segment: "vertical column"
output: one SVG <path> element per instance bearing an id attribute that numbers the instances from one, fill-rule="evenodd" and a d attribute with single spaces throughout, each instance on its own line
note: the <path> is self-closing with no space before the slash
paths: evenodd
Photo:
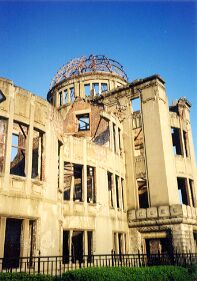
<path id="1" fill-rule="evenodd" d="M 111 120 L 109 122 L 110 139 L 110 148 L 114 153 L 114 144 L 113 129 L 113 124 Z"/>
<path id="2" fill-rule="evenodd" d="M 119 197 L 119 206 L 122 211 L 123 209 L 123 205 L 122 190 L 121 178 L 119 175 L 118 179 L 118 183 Z"/>
<path id="3" fill-rule="evenodd" d="M 0 220 L 0 258 L 3 258 L 4 256 L 4 246 L 5 240 L 6 224 L 6 217 L 1 217 Z M 1 267 L 0 269 L 1 271 Z"/>
<path id="4" fill-rule="evenodd" d="M 24 219 L 22 223 L 22 228 L 23 232 L 22 233 L 21 249 L 20 256 L 23 257 L 28 257 L 29 255 L 29 245 L 30 247 L 29 242 L 30 242 L 29 239 L 29 219 Z"/>
<path id="5" fill-rule="evenodd" d="M 73 230 L 70 230 L 69 233 L 69 256 L 72 256 L 72 242 Z"/>
<path id="6" fill-rule="evenodd" d="M 87 163 L 86 165 L 87 161 L 86 146 L 86 141 L 84 138 L 83 143 L 83 158 L 84 162 L 83 171 L 83 188 L 82 186 L 83 192 L 82 190 L 83 194 L 83 200 L 86 204 L 87 202 Z"/>
<path id="7" fill-rule="evenodd" d="M 2 189 L 9 189 L 9 183 L 10 165 L 11 153 L 12 137 L 13 127 L 14 109 L 14 103 L 15 93 L 15 89 L 13 85 L 10 85 L 9 88 L 9 115 L 7 131 L 7 141 L 6 145 L 5 164 L 5 176 L 3 180 Z"/>
<path id="8" fill-rule="evenodd" d="M 142 85 L 142 91 L 141 95 L 142 101 L 141 109 L 142 107 L 143 126 L 145 141 L 145 146 L 148 178 L 149 184 L 149 188 L 150 202 L 151 206 L 165 205 L 178 204 L 179 201 L 178 196 L 176 178 L 176 172 L 174 162 L 174 157 L 172 147 L 172 142 L 169 111 L 168 102 L 165 91 L 164 82 L 160 78 L 156 76 L 154 81 L 149 81 L 145 88 Z"/>
<path id="9" fill-rule="evenodd" d="M 32 162 L 32 157 L 33 139 L 33 130 L 34 130 L 33 126 L 34 122 L 35 104 L 35 97 L 32 96 L 32 98 L 30 104 L 30 124 L 28 130 L 28 139 L 26 147 L 26 153 L 25 157 L 26 159 L 26 163 L 27 163 L 25 168 L 26 168 L 27 186 L 27 192 L 30 193 L 31 189 L 31 180 Z"/>
<path id="10" fill-rule="evenodd" d="M 115 143 L 116 151 L 114 151 L 120 155 L 120 146 L 119 139 L 118 130 L 118 126 L 115 125 L 115 139 L 114 137 L 116 144 Z"/>

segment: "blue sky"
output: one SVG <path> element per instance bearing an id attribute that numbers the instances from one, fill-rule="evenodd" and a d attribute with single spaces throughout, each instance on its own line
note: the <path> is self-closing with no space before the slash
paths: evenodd
<path id="1" fill-rule="evenodd" d="M 160 74 L 166 82 L 166 86 L 169 103 L 182 96 L 187 97 L 192 104 L 191 114 L 193 129 L 194 144 L 197 139 L 197 128 L 195 124 L 197 105 L 197 7 L 197 1 L 160 1 L 156 2 L 110 1 L 72 2 L 62 1 L 58 2 L 24 1 L 20 2 L 16 1 L 0 1 L 0 76 L 12 79 L 14 83 L 45 98 L 52 78 L 60 67 L 72 58 L 92 54 L 103 54 L 120 62 L 124 67 L 130 81 L 149 76 L 156 73 Z"/>

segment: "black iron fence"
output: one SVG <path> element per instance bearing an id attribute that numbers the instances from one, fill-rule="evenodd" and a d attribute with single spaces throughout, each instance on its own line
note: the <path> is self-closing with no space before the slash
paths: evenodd
<path id="1" fill-rule="evenodd" d="M 75 269 L 91 267 L 111 267 L 115 266 L 136 267 L 158 265 L 172 265 L 185 266 L 190 265 L 197 264 L 197 253 L 174 253 L 173 255 L 161 254 L 162 253 L 148 255 L 139 253 L 135 254 L 117 254 L 113 253 L 110 255 L 87 255 L 82 256 L 78 259 L 75 259 L 71 256 L 67 257 L 57 256 L 46 256 L 14 258 L 0 258 L 0 272 L 23 272 L 31 274 L 36 274 L 38 273 L 52 275 L 61 275 L 66 271 Z"/>

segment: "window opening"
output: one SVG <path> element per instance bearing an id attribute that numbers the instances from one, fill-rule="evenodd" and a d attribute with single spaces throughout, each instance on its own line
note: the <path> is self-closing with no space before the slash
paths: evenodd
<path id="1" fill-rule="evenodd" d="M 124 211 L 124 179 L 121 178 L 121 183 L 122 197 L 122 207 Z"/>
<path id="2" fill-rule="evenodd" d="M 91 262 L 92 258 L 93 250 L 93 232 L 91 231 L 87 231 L 88 245 L 88 262 Z"/>
<path id="3" fill-rule="evenodd" d="M 94 95 L 98 95 L 99 93 L 99 83 L 93 83 L 92 86 L 93 87 Z"/>
<path id="4" fill-rule="evenodd" d="M 113 207 L 113 192 L 112 177 L 112 173 L 108 172 L 107 171 L 108 186 L 109 203 L 110 207 Z"/>
<path id="5" fill-rule="evenodd" d="M 78 115 L 76 116 L 78 120 L 78 131 L 85 131 L 90 129 L 90 122 L 89 113 L 85 114 Z"/>
<path id="6" fill-rule="evenodd" d="M 21 232 L 22 220 L 18 219 L 11 219 L 7 218 L 6 221 L 5 241 L 4 247 L 4 251 L 3 268 L 15 268 L 19 267 L 20 252 L 21 246 Z M 14 260 L 13 258 L 14 256 Z"/>
<path id="7" fill-rule="evenodd" d="M 172 137 L 173 146 L 174 154 L 177 155 L 183 155 L 183 152 L 181 138 L 181 132 L 179 128 L 172 127 L 171 129 Z"/>
<path id="8" fill-rule="evenodd" d="M 101 92 L 104 92 L 108 90 L 108 86 L 107 83 L 101 83 Z"/>
<path id="9" fill-rule="evenodd" d="M 195 231 L 193 232 L 193 236 L 195 249 L 196 251 L 197 247 L 197 231 Z"/>
<path id="10" fill-rule="evenodd" d="M 75 98 L 75 96 L 73 95 L 75 95 L 74 91 L 74 87 L 71 87 L 70 90 L 70 102 L 73 102 Z"/>
<path id="11" fill-rule="evenodd" d="M 122 148 L 121 147 L 121 131 L 118 127 L 118 142 L 119 146 L 119 150 L 120 152 Z"/>
<path id="12" fill-rule="evenodd" d="M 6 101 L 6 98 L 2 91 L 0 89 L 0 103 L 4 101 L 5 99 Z"/>
<path id="13" fill-rule="evenodd" d="M 1 174 L 4 170 L 5 160 L 6 147 L 7 137 L 7 120 L 2 118 L 0 118 L 0 172 Z"/>
<path id="14" fill-rule="evenodd" d="M 86 96 L 90 96 L 91 93 L 90 88 L 90 84 L 85 84 L 84 87 L 84 91 Z"/>
<path id="15" fill-rule="evenodd" d="M 69 245 L 70 235 L 69 231 L 63 231 L 63 263 L 66 264 L 64 263 L 69 263 Z"/>
<path id="16" fill-rule="evenodd" d="M 119 200 L 119 178 L 116 174 L 115 178 L 116 188 L 116 193 L 117 207 L 118 209 L 120 207 Z"/>
<path id="17" fill-rule="evenodd" d="M 73 231 L 72 240 L 72 261 L 75 262 L 77 261 L 82 262 L 83 260 L 84 247 L 83 246 L 83 236 L 84 232 L 82 231 Z"/>
<path id="18" fill-rule="evenodd" d="M 80 165 L 74 164 L 74 199 L 75 201 L 79 201 L 82 202 L 82 166 Z"/>
<path id="19" fill-rule="evenodd" d="M 113 124 L 113 132 L 114 146 L 114 152 L 117 152 L 116 137 L 116 135 L 115 124 Z"/>
<path id="20" fill-rule="evenodd" d="M 73 165 L 72 163 L 64 162 L 64 200 L 70 200 L 70 193 L 71 189 L 72 179 L 74 175 L 73 170 Z"/>
<path id="21" fill-rule="evenodd" d="M 87 166 L 87 202 L 90 203 L 94 203 L 96 202 L 95 189 L 95 168 L 93 167 Z"/>
<path id="22" fill-rule="evenodd" d="M 33 178 L 37 178 L 41 180 L 43 179 L 43 132 L 40 131 L 36 129 L 34 129 L 33 132 L 33 136 L 32 153 L 32 173 L 31 177 Z"/>
<path id="23" fill-rule="evenodd" d="M 26 144 L 28 131 L 28 127 L 27 126 L 17 122 L 14 122 L 13 128 L 12 139 L 11 156 L 10 169 L 10 173 L 16 175 L 21 176 L 25 176 L 25 170 L 26 150 Z"/>
<path id="24" fill-rule="evenodd" d="M 135 98 L 137 99 L 132 99 L 131 103 L 132 101 L 132 106 L 133 112 L 136 112 L 141 110 L 140 99 L 141 98 Z"/>
<path id="25" fill-rule="evenodd" d="M 147 184 L 146 179 L 138 178 L 140 179 L 137 179 L 138 195 L 139 204 L 139 208 L 148 208 L 149 206 L 148 197 Z"/>
<path id="26" fill-rule="evenodd" d="M 62 144 L 59 140 L 58 142 L 58 189 L 60 186 L 60 172 L 61 166 L 60 168 L 61 162 L 61 148 Z"/>
<path id="27" fill-rule="evenodd" d="M 193 187 L 194 183 L 193 180 L 189 179 L 189 183 L 191 196 L 191 202 L 193 207 L 195 207 L 195 203 L 194 190 L 194 185 Z"/>
<path id="28" fill-rule="evenodd" d="M 59 92 L 59 106 L 62 106 L 62 92 Z"/>
<path id="29" fill-rule="evenodd" d="M 66 88 L 64 91 L 64 103 L 67 104 L 68 102 L 68 90 Z"/>
<path id="30" fill-rule="evenodd" d="M 187 184 L 186 180 L 187 182 L 186 178 L 177 178 L 178 188 L 179 195 L 179 199 L 181 204 L 190 205 L 189 202 L 189 200 L 187 192 Z"/>

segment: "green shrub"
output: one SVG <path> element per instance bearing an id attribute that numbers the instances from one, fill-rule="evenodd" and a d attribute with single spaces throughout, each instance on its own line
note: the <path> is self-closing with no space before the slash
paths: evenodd
<path id="1" fill-rule="evenodd" d="M 50 276 L 38 274 L 34 275 L 33 274 L 21 273 L 0 273 L 0 281 L 10 281 L 8 280 L 15 281 L 53 281 L 53 278 Z"/>
<path id="2" fill-rule="evenodd" d="M 122 281 L 195 281 L 194 275 L 189 273 L 187 269 L 181 267 L 169 266 L 152 266 L 154 267 L 136 268 L 119 267 L 109 268 L 90 268 L 82 269 L 71 271 L 64 273 L 61 280 L 64 281 Z"/>

